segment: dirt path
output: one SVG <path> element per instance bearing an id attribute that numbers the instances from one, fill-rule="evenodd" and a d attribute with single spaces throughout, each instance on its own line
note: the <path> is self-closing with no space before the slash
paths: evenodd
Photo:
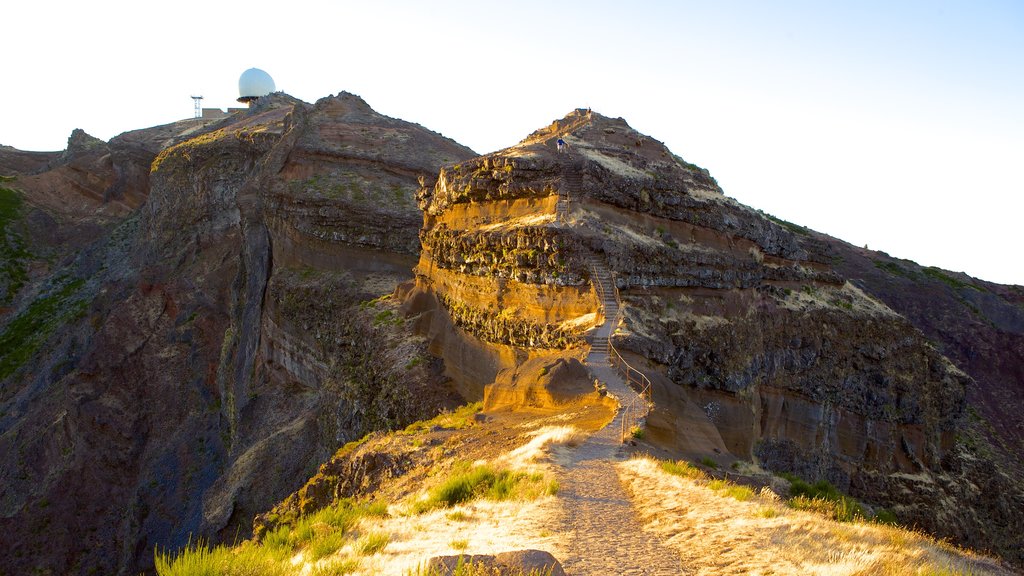
<path id="1" fill-rule="evenodd" d="M 590 437 L 576 449 L 568 448 L 563 455 L 568 458 L 559 474 L 560 487 L 559 496 L 563 507 L 562 530 L 569 535 L 568 554 L 562 563 L 568 574 L 574 576 L 622 574 L 627 575 L 669 575 L 682 573 L 678 553 L 662 544 L 654 534 L 644 531 L 639 518 L 617 474 L 614 462 L 623 459 L 617 419 Z"/>
<path id="2" fill-rule="evenodd" d="M 559 449 L 559 497 L 563 504 L 562 530 L 569 535 L 568 555 L 562 563 L 568 574 L 574 576 L 621 574 L 626 575 L 670 575 L 683 573 L 679 554 L 661 543 L 656 535 L 644 531 L 640 520 L 616 472 L 615 463 L 625 458 L 621 436 L 623 412 L 621 408 L 609 424 L 589 437 L 576 448 Z M 617 308 L 614 299 L 604 302 L 606 320 L 593 337 L 594 345 L 585 361 L 592 374 L 606 386 L 609 394 L 617 398 L 621 407 L 639 396 L 625 382 L 609 363 L 607 341 L 612 330 Z"/>

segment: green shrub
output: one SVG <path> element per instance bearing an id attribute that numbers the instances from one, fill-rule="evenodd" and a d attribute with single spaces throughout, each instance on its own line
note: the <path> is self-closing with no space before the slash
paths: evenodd
<path id="1" fill-rule="evenodd" d="M 714 469 L 718 469 L 718 463 L 709 457 L 704 457 L 700 459 L 700 463 L 709 468 Z"/>

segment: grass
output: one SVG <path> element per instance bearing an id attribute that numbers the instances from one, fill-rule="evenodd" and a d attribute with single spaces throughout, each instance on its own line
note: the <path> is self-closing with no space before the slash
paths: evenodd
<path id="1" fill-rule="evenodd" d="M 907 269 L 894 262 L 876 259 L 872 261 L 876 268 L 892 274 L 913 280 L 917 278 L 918 276 L 916 272 Z"/>
<path id="2" fill-rule="evenodd" d="M 449 546 L 454 550 L 463 551 L 468 548 L 468 540 L 464 539 L 457 539 L 450 541 Z"/>
<path id="3" fill-rule="evenodd" d="M 339 531 L 333 531 L 322 537 L 318 538 L 311 538 L 307 547 L 307 552 L 311 560 L 319 560 L 337 552 L 345 543 L 344 533 Z"/>
<path id="4" fill-rule="evenodd" d="M 642 440 L 645 435 L 645 430 L 641 426 L 635 425 L 630 429 L 630 436 L 637 440 Z"/>
<path id="5" fill-rule="evenodd" d="M 515 499 L 532 499 L 557 492 L 558 486 L 556 482 L 545 483 L 543 475 L 538 473 L 533 474 L 496 468 L 487 465 L 475 466 L 455 474 L 429 492 L 427 498 L 416 503 L 413 510 L 418 514 L 441 508 L 449 508 L 474 499 L 486 499 L 496 501 Z"/>
<path id="6" fill-rule="evenodd" d="M 370 532 L 359 539 L 356 544 L 357 551 L 362 555 L 367 556 L 376 554 L 383 550 L 390 542 L 390 535 L 383 532 Z"/>
<path id="7" fill-rule="evenodd" d="M 925 267 L 922 271 L 926 276 L 940 281 L 955 289 L 966 288 L 970 288 L 979 291 L 984 291 L 983 289 L 972 284 L 947 275 L 944 271 L 936 267 Z"/>
<path id="8" fill-rule="evenodd" d="M 219 546 L 210 548 L 202 539 L 188 544 L 183 550 L 173 555 L 167 552 L 155 551 L 155 565 L 157 573 L 162 576 L 238 576 L 256 574 L 267 576 L 283 576 L 290 573 L 290 564 L 282 549 L 255 545 L 247 543 L 233 549 Z"/>
<path id="9" fill-rule="evenodd" d="M 57 328 L 83 313 L 87 304 L 84 300 L 76 299 L 78 292 L 84 284 L 83 280 L 69 280 L 65 278 L 57 281 L 63 285 L 40 296 L 16 317 L 11 320 L 0 335 L 0 380 L 9 376 L 31 358 Z"/>
<path id="10" fill-rule="evenodd" d="M 787 221 L 766 213 L 763 214 L 770 220 L 792 232 L 799 235 L 810 236 L 810 230 L 805 227 Z"/>
<path id="11" fill-rule="evenodd" d="M 735 484 L 726 480 L 716 480 L 709 481 L 708 487 L 713 490 L 733 498 L 738 501 L 747 501 L 753 499 L 755 495 L 752 489 L 746 486 Z"/>
<path id="12" fill-rule="evenodd" d="M 347 499 L 268 532 L 260 542 L 247 541 L 235 547 L 223 546 L 211 547 L 201 540 L 188 545 L 177 553 L 155 550 L 155 561 L 157 572 L 160 576 L 268 575 L 273 576 L 293 573 L 292 558 L 297 552 L 304 552 L 307 560 L 315 562 L 328 557 L 340 550 L 351 540 L 353 526 L 362 518 L 386 515 L 386 506 L 381 503 L 358 502 Z M 372 555 L 386 547 L 390 540 L 389 534 L 371 532 L 356 541 L 355 549 L 363 555 Z M 327 575 L 352 573 L 358 569 L 359 561 L 351 559 L 321 564 L 313 573 Z"/>
<path id="13" fill-rule="evenodd" d="M 355 573 L 359 570 L 360 564 L 359 560 L 355 558 L 349 558 L 339 561 L 326 563 L 322 563 L 312 569 L 310 573 L 311 576 L 343 576 Z"/>
<path id="14" fill-rule="evenodd" d="M 809 501 L 814 513 L 806 514 L 786 508 L 770 490 L 761 490 L 748 501 L 729 502 L 719 498 L 729 485 L 725 482 L 695 478 L 680 478 L 669 471 L 680 467 L 685 475 L 693 468 L 641 457 L 620 463 L 620 479 L 629 493 L 641 522 L 680 556 L 680 561 L 695 573 L 766 574 L 791 575 L 815 573 L 824 574 L 990 574 L 990 560 L 913 531 L 873 522 L 837 522 L 832 517 L 835 505 L 822 506 L 823 497 L 838 494 L 833 487 L 805 483 L 818 498 L 800 496 L 795 499 Z"/>
<path id="15" fill-rule="evenodd" d="M 701 464 L 709 468 L 714 469 L 718 469 L 719 466 L 718 463 L 709 457 L 703 457 L 700 461 Z"/>
<path id="16" fill-rule="evenodd" d="M 790 482 L 790 494 L 791 498 L 787 503 L 791 508 L 816 512 L 841 522 L 870 519 L 870 516 L 856 500 L 839 492 L 832 484 L 824 480 L 811 484 L 792 474 L 784 473 L 781 476 Z"/>
<path id="17" fill-rule="evenodd" d="M 697 480 L 707 479 L 707 476 L 704 472 L 683 460 L 677 461 L 661 461 L 660 465 L 663 470 L 671 474 Z"/>
<path id="18" fill-rule="evenodd" d="M 21 219 L 21 208 L 22 202 L 20 194 L 16 190 L 0 185 L 0 287 L 4 288 L 4 292 L 0 294 L 0 305 L 10 303 L 27 280 L 27 271 L 26 260 L 32 256 L 25 248 L 23 238 L 14 228 L 13 224 Z M 2 181 L 7 182 L 13 178 L 4 177 Z"/>
<path id="19" fill-rule="evenodd" d="M 482 402 L 477 402 L 462 406 L 451 412 L 446 411 L 431 419 L 415 422 L 406 427 L 401 433 L 408 435 L 431 430 L 434 426 L 441 428 L 453 430 L 458 430 L 467 428 L 471 426 L 475 423 L 475 415 L 482 410 Z"/>

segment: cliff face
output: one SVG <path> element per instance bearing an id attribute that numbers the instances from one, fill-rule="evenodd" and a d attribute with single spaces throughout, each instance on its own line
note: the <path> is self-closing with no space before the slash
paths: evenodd
<path id="1" fill-rule="evenodd" d="M 625 305 L 625 323 L 615 336 L 615 345 L 653 380 L 655 410 L 647 421 L 650 437 L 683 454 L 756 461 L 771 470 L 797 473 L 811 480 L 826 479 L 863 500 L 891 508 L 902 520 L 974 546 L 997 549 L 1019 562 L 1022 492 L 977 443 L 966 400 L 977 383 L 942 355 L 911 321 L 882 302 L 863 281 L 850 282 L 831 238 L 808 234 L 726 198 L 708 172 L 677 157 L 658 142 L 633 130 L 624 122 L 578 110 L 509 149 L 442 169 L 436 184 L 420 192 L 425 215 L 417 283 L 406 303 L 449 366 L 470 366 L 453 375 L 466 395 L 477 394 L 500 373 L 531 355 L 581 346 L 597 303 L 589 281 L 591 261 L 613 270 Z M 569 144 L 565 152 L 556 152 L 555 141 L 560 136 Z"/>
<path id="2" fill-rule="evenodd" d="M 5 459 L 0 527 L 5 572 L 134 573 L 151 565 L 154 545 L 175 549 L 191 538 L 244 538 L 254 516 L 297 488 L 336 447 L 373 429 L 403 424 L 455 403 L 438 363 L 426 354 L 424 339 L 414 337 L 386 295 L 412 274 L 420 216 L 414 198 L 419 176 L 436 173 L 441 163 L 471 156 L 471 151 L 421 127 L 378 115 L 356 96 L 343 94 L 309 105 L 281 95 L 263 99 L 257 108 L 176 137 L 166 135 L 147 161 L 143 154 L 157 139 L 133 132 L 90 149 L 110 155 L 110 169 L 103 172 L 107 210 L 118 212 L 111 230 L 26 288 L 2 326 L 4 341 L 34 341 L 35 353 L 4 357 L 0 450 Z M 49 329 L 40 338 L 30 333 L 33 326 Z M 26 176 L 11 184 L 28 187 Z"/>

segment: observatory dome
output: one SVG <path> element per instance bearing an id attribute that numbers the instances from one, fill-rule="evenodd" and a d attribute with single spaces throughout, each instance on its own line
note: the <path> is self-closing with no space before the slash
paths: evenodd
<path id="1" fill-rule="evenodd" d="M 276 90 L 274 82 L 270 75 L 266 72 L 257 68 L 250 68 L 242 73 L 239 79 L 239 96 L 238 100 L 241 102 L 247 102 L 269 94 Z"/>

